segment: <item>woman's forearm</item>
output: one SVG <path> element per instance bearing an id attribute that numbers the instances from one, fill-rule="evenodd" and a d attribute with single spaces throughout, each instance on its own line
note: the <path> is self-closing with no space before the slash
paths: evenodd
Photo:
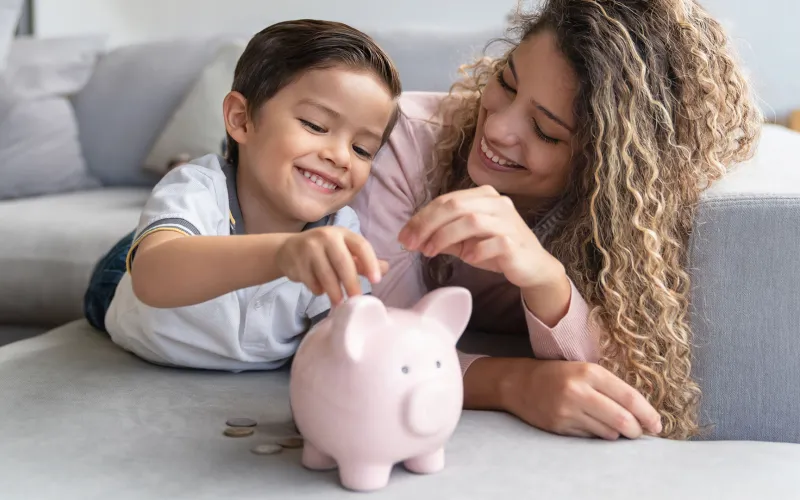
<path id="1" fill-rule="evenodd" d="M 474 410 L 508 411 L 511 388 L 513 377 L 517 370 L 517 366 L 520 362 L 535 363 L 536 360 L 525 358 L 493 357 L 481 357 L 472 362 L 464 375 L 464 408 Z"/>
<path id="2" fill-rule="evenodd" d="M 562 264 L 554 259 L 552 264 L 542 271 L 547 277 L 535 286 L 522 288 L 522 296 L 529 311 L 545 325 L 553 329 L 565 316 L 569 310 L 572 290 L 571 284 Z"/>

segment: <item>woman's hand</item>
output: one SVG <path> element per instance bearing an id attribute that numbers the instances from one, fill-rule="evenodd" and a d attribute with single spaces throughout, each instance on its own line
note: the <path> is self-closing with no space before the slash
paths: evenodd
<path id="1" fill-rule="evenodd" d="M 500 407 L 533 426 L 556 434 L 573 436 L 592 437 L 614 440 L 622 436 L 632 439 L 640 437 L 645 433 L 657 435 L 662 431 L 660 416 L 640 393 L 607 370 L 596 364 L 579 362 L 540 360 L 521 358 L 487 358 L 483 369 L 492 370 L 491 363 L 496 363 L 495 369 L 502 371 L 502 375 L 494 378 L 500 382 Z M 467 376 L 488 376 L 480 373 L 482 358 L 474 362 L 467 372 Z"/>
<path id="2" fill-rule="evenodd" d="M 357 275 L 364 275 L 373 283 L 377 283 L 388 269 L 388 263 L 378 259 L 371 245 L 362 235 L 341 227 L 329 226 L 301 232 L 288 238 L 281 246 L 276 255 L 276 262 L 283 275 L 293 281 L 304 283 L 315 295 L 326 293 L 335 306 L 343 300 L 342 286 L 349 297 L 359 295 L 363 292 Z"/>
<path id="3" fill-rule="evenodd" d="M 491 185 L 452 192 L 438 197 L 413 216 L 400 233 L 399 240 L 407 250 L 418 250 L 429 258 L 442 253 L 453 255 L 474 267 L 504 274 L 508 281 L 523 289 L 535 288 L 563 276 L 563 266 L 541 246 L 539 241 L 520 215 L 509 198 L 501 195 Z"/>

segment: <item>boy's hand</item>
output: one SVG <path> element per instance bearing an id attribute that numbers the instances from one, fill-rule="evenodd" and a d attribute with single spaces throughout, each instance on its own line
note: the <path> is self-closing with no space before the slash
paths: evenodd
<path id="1" fill-rule="evenodd" d="M 359 295 L 363 292 L 357 275 L 366 276 L 373 284 L 379 282 L 383 275 L 388 269 L 388 263 L 377 258 L 371 245 L 362 235 L 341 227 L 321 227 L 302 232 L 288 238 L 279 249 L 276 258 L 278 267 L 289 280 L 304 283 L 315 295 L 326 293 L 334 306 L 343 300 L 342 286 L 349 297 Z"/>

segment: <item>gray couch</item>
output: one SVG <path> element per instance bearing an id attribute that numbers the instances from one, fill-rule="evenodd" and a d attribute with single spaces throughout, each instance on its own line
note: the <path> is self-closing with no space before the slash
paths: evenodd
<path id="1" fill-rule="evenodd" d="M 151 144 L 220 40 L 184 40 L 122 48 L 102 57 L 88 86 L 74 99 L 83 150 L 92 173 L 104 183 L 103 189 L 0 202 L 0 344 L 23 338 L 0 349 L 0 499 L 173 498 L 344 498 L 333 473 L 314 473 L 301 469 L 296 451 L 263 458 L 247 452 L 254 443 L 288 431 L 286 372 L 237 375 L 156 368 L 123 352 L 82 321 L 81 298 L 95 261 L 133 226 L 154 179 L 140 168 Z M 389 488 L 374 495 L 378 498 L 405 498 L 412 494 L 421 498 L 483 498 L 490 495 L 611 498 L 721 498 L 796 497 L 800 488 L 800 380 L 800 204 L 800 135 L 768 126 L 755 161 L 739 166 L 704 196 L 691 245 L 696 372 L 705 393 L 701 412 L 709 430 L 701 442 L 679 443 L 656 439 L 612 443 L 557 437 L 527 427 L 508 415 L 491 412 L 466 412 L 448 449 L 448 467 L 439 475 L 418 478 L 397 469 Z M 416 33 L 377 36 L 397 61 L 407 90 L 446 90 L 457 66 L 482 46 L 490 34 L 463 36 Z M 226 418 L 247 415 L 261 422 L 254 438 L 230 439 L 220 434 Z M 524 338 L 490 342 L 477 332 L 464 340 L 468 348 L 504 352 L 526 352 Z"/>

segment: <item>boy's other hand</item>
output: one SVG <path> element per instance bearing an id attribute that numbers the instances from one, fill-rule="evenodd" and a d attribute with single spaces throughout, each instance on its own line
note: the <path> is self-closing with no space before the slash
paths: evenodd
<path id="1" fill-rule="evenodd" d="M 335 306 L 344 300 L 342 289 L 349 296 L 362 295 L 362 289 L 358 277 L 362 275 L 368 278 L 372 284 L 377 283 L 388 270 L 388 263 L 378 259 L 371 244 L 361 235 L 345 228 L 337 227 L 321 227 L 299 233 L 288 238 L 279 249 L 277 255 L 277 265 L 285 276 L 291 280 L 305 284 L 315 295 L 326 293 Z"/>

